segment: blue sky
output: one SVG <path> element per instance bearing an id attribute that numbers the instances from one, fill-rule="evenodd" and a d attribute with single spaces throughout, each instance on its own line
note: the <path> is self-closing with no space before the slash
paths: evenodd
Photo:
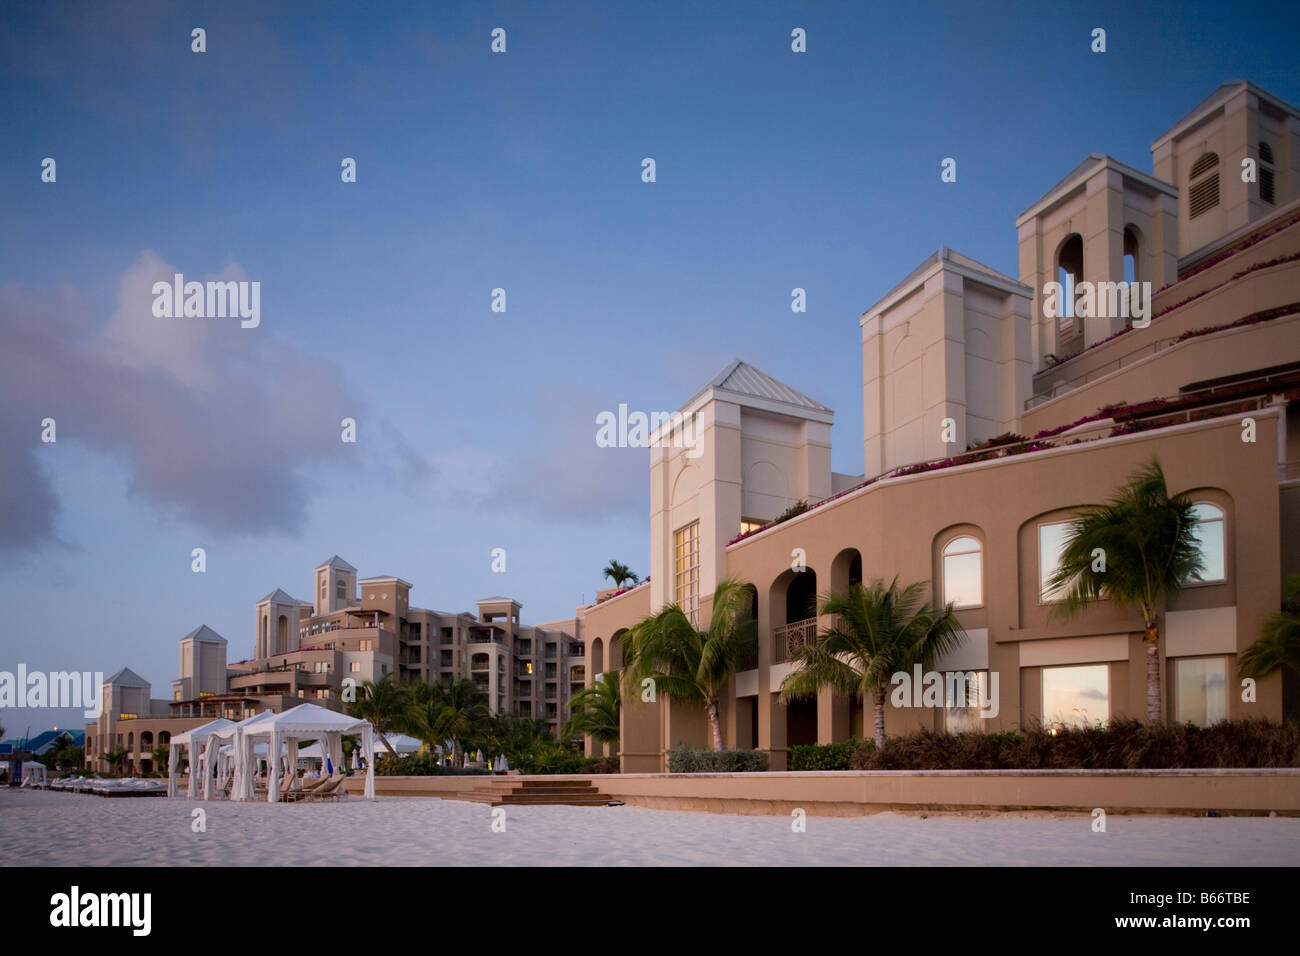
<path id="1" fill-rule="evenodd" d="M 486 594 L 515 595 L 530 623 L 569 615 L 602 584 L 599 570 L 614 557 L 644 573 L 648 562 L 646 451 L 595 447 L 595 414 L 606 409 L 672 410 L 737 356 L 835 409 L 833 468 L 862 472 L 859 315 L 941 244 L 1016 274 L 1015 216 L 1094 150 L 1149 171 L 1149 143 L 1223 81 L 1246 77 L 1290 102 L 1300 101 L 1294 5 L 1148 4 L 268 4 L 222 3 L 46 4 L 8 1 L 0 14 L 0 582 L 10 596 L 0 669 L 138 671 L 166 698 L 180 636 L 204 622 L 228 638 L 232 661 L 252 653 L 254 602 L 277 586 L 306 599 L 313 566 L 337 552 L 367 574 L 397 574 L 414 583 L 415 605 L 465 611 Z M 260 281 L 263 324 L 251 331 L 224 320 L 157 320 L 147 313 L 149 280 L 174 272 Z M 0 713 L 10 735 L 78 719 L 48 711 Z M 358 419 L 358 443 L 338 441 L 342 416 Z M 790 312 L 791 288 L 807 289 L 808 312 Z M 489 52 L 492 28 L 507 30 L 507 54 Z M 940 183 L 942 158 L 957 159 L 958 182 Z M 207 29 L 207 53 L 190 52 L 192 27 Z M 342 158 L 357 159 L 358 182 L 340 182 Z M 39 442 L 44 417 L 57 419 L 58 442 Z M 207 549 L 207 573 L 190 572 L 192 548 Z M 792 28 L 806 29 L 808 53 L 790 52 Z M 1107 53 L 1090 52 L 1090 31 L 1107 29 Z M 494 547 L 507 549 L 507 573 L 490 571 Z M 57 182 L 40 182 L 40 162 L 55 157 Z M 657 183 L 641 182 L 642 158 L 656 159 Z M 507 290 L 507 312 L 489 310 L 495 287 Z"/>

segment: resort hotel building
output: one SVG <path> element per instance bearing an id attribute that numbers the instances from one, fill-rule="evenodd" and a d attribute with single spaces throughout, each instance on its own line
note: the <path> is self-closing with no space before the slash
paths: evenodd
<path id="1" fill-rule="evenodd" d="M 1015 218 L 1019 276 L 1010 276 L 942 247 L 862 313 L 856 325 L 862 354 L 863 474 L 850 476 L 830 470 L 832 409 L 742 361 L 734 361 L 679 409 L 696 437 L 693 449 L 665 440 L 649 451 L 650 581 L 577 612 L 574 634 L 585 646 L 587 683 L 622 665 L 622 637 L 635 623 L 673 601 L 705 629 L 715 584 L 726 577 L 749 583 L 759 628 L 757 653 L 738 667 L 722 700 L 724 746 L 765 750 L 773 770 L 786 769 L 789 747 L 869 736 L 860 701 L 829 692 L 784 703 L 779 694 L 794 652 L 830 622 L 817 616 L 817 597 L 862 581 L 928 582 L 928 601 L 953 604 L 967 638 L 935 667 L 938 672 L 972 672 L 990 707 L 887 705 L 890 735 L 921 728 L 1005 730 L 1034 724 L 1144 717 L 1146 660 L 1140 615 L 1102 600 L 1073 617 L 1057 613 L 1060 597 L 1050 586 L 1069 521 L 1084 507 L 1104 504 L 1139 467 L 1158 459 L 1171 492 L 1194 500 L 1203 572 L 1160 610 L 1164 718 L 1203 725 L 1225 717 L 1281 719 L 1300 713 L 1300 687 L 1278 670 L 1245 689 L 1237 668 L 1239 654 L 1259 637 L 1261 621 L 1281 606 L 1283 579 L 1300 565 L 1300 112 L 1247 81 L 1224 84 L 1152 143 L 1152 172 L 1092 153 Z M 678 744 L 709 746 L 703 708 L 660 698 L 651 704 L 625 698 L 618 746 L 587 742 L 588 754 L 620 754 L 624 772 L 666 771 L 665 751 Z"/>
<path id="2" fill-rule="evenodd" d="M 312 601 L 299 601 L 278 588 L 257 602 L 252 658 L 227 663 L 227 640 L 206 625 L 195 629 L 179 641 L 179 677 L 172 682 L 172 699 L 153 699 L 149 682 L 125 668 L 104 682 L 102 715 L 86 729 L 86 765 L 100 768 L 104 754 L 125 750 L 125 765 L 147 771 L 155 769 L 152 751 L 176 734 L 221 716 L 237 721 L 266 711 L 279 712 L 306 701 L 339 710 L 344 682 L 379 681 L 391 673 L 400 681 L 432 682 L 471 678 L 486 695 L 491 713 L 545 719 L 557 737 L 568 718 L 568 696 L 584 685 L 584 650 L 571 620 L 535 626 L 521 624 L 519 602 L 507 597 L 489 597 L 477 602 L 477 613 L 448 613 L 409 606 L 411 584 L 396 575 L 359 578 L 355 567 L 335 555 L 314 570 Z"/>

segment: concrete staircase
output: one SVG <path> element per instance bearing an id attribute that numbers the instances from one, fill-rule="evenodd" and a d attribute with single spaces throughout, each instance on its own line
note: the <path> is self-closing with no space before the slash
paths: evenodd
<path id="1" fill-rule="evenodd" d="M 610 798 L 601 794 L 598 789 L 587 780 L 566 780 L 548 781 L 502 777 L 477 787 L 473 790 L 443 795 L 443 799 L 452 799 L 493 805 L 535 805 L 604 806 L 610 802 Z"/>

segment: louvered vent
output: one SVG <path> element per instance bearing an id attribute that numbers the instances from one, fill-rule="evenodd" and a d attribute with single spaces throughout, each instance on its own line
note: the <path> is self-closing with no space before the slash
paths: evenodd
<path id="1" fill-rule="evenodd" d="M 1219 162 L 1219 158 L 1216 153 L 1211 152 L 1203 155 L 1196 160 L 1192 167 L 1189 177 L 1189 179 L 1193 180 L 1217 166 Z"/>
<path id="2" fill-rule="evenodd" d="M 1261 166 L 1259 177 L 1259 193 L 1261 201 L 1270 204 L 1274 204 L 1275 200 L 1275 183 L 1274 172 L 1272 168 Z"/>

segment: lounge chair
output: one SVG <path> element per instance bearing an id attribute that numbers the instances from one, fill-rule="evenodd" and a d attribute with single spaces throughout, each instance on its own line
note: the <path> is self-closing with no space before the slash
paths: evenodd
<path id="1" fill-rule="evenodd" d="M 322 787 L 328 784 L 334 778 L 323 776 L 318 779 L 310 782 L 304 780 L 300 789 L 287 791 L 282 797 L 287 801 L 292 801 L 307 798 Z"/>
<path id="2" fill-rule="evenodd" d="M 324 785 L 312 791 L 308 796 L 308 800 L 338 799 L 344 795 L 342 785 L 346 778 L 343 774 L 332 776 Z"/>
<path id="3" fill-rule="evenodd" d="M 347 778 L 343 775 L 336 775 L 329 777 L 324 777 L 319 784 L 312 789 L 294 792 L 289 795 L 289 799 L 299 799 L 312 801 L 326 799 L 334 799 L 343 795 L 340 789 L 342 782 Z"/>

